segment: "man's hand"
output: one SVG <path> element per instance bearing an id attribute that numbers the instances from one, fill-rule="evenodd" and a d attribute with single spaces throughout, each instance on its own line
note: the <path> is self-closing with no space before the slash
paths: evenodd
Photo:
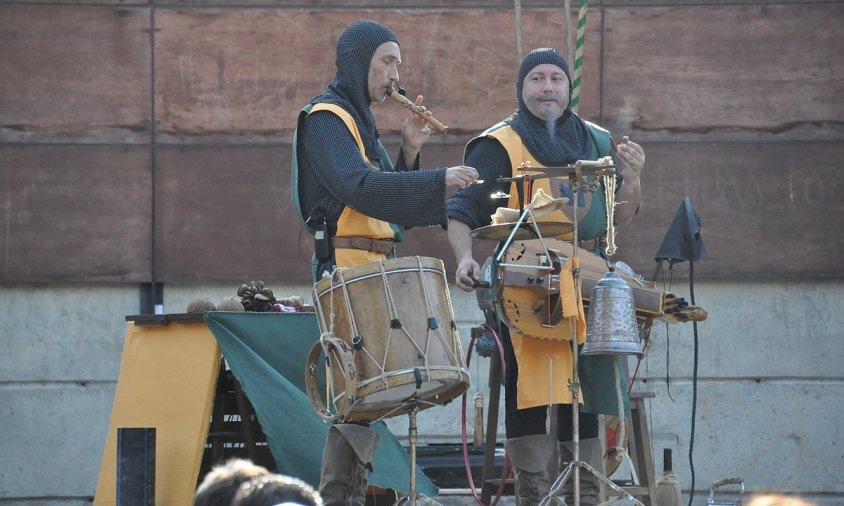
<path id="1" fill-rule="evenodd" d="M 402 149 L 404 157 L 408 167 L 412 167 L 418 153 L 422 146 L 430 136 L 431 129 L 425 120 L 410 110 L 410 116 L 403 125 L 402 130 Z M 422 108 L 427 116 L 433 115 L 422 106 L 423 96 L 419 95 L 414 103 Z"/>
<path id="2" fill-rule="evenodd" d="M 641 145 L 629 140 L 629 136 L 624 136 L 621 143 L 616 146 L 617 150 L 618 160 L 622 166 L 622 173 L 625 178 L 638 178 L 645 164 L 645 154 Z"/>
<path id="3" fill-rule="evenodd" d="M 446 187 L 453 187 L 466 188 L 478 180 L 479 173 L 475 168 L 463 165 L 446 168 Z"/>
<path id="4" fill-rule="evenodd" d="M 476 281 L 480 278 L 481 269 L 478 263 L 473 258 L 469 257 L 460 262 L 455 273 L 455 281 L 457 286 L 463 291 L 470 292 L 474 290 Z"/>
<path id="5" fill-rule="evenodd" d="M 645 154 L 643 148 L 638 144 L 630 140 L 628 136 L 624 136 L 621 143 L 616 146 L 617 161 L 624 179 L 620 190 L 616 196 L 615 221 L 617 225 L 622 226 L 630 222 L 639 208 L 641 196 L 640 175 L 645 163 Z"/>
<path id="6" fill-rule="evenodd" d="M 455 283 L 461 290 L 469 292 L 475 289 L 474 283 L 480 278 L 481 268 L 473 258 L 472 249 L 472 239 L 470 234 L 471 230 L 468 225 L 456 219 L 449 220 L 448 231 L 448 238 L 458 264 L 455 274 Z"/>

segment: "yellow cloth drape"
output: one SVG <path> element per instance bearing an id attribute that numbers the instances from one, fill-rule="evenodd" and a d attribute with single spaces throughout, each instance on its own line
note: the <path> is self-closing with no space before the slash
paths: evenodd
<path id="1" fill-rule="evenodd" d="M 95 506 L 116 505 L 116 471 L 117 449 L 116 435 L 118 428 L 156 428 L 155 504 L 159 506 L 191 506 L 208 431 L 221 354 L 217 341 L 204 323 L 172 324 L 165 326 L 141 327 L 129 322 L 127 327 L 120 372 L 94 502 Z"/>
<path id="2" fill-rule="evenodd" d="M 575 288 L 572 273 L 575 258 L 569 258 L 560 273 L 560 285 L 563 319 L 554 330 L 566 339 L 541 339 L 511 330 L 510 335 L 519 366 L 519 372 L 517 386 L 517 408 L 522 409 L 550 404 L 572 404 L 572 396 L 568 385 L 572 378 L 572 360 L 571 337 L 574 333 L 573 319 L 577 318 L 578 344 L 584 344 L 586 323 L 581 299 L 575 298 Z M 580 402 L 585 399 L 581 395 Z"/>

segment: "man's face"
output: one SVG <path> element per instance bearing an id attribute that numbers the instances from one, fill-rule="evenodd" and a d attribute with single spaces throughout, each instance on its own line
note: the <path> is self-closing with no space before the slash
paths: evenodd
<path id="1" fill-rule="evenodd" d="M 390 92 L 393 87 L 393 82 L 397 82 L 399 78 L 397 66 L 401 63 L 401 57 L 399 45 L 395 42 L 390 41 L 382 44 L 377 48 L 372 58 L 369 71 L 368 82 L 368 90 L 371 103 L 382 102 Z"/>
<path id="2" fill-rule="evenodd" d="M 522 89 L 522 99 L 529 111 L 535 116 L 545 121 L 554 121 L 562 116 L 569 102 L 569 79 L 560 67 L 552 64 L 540 64 L 532 69 L 525 78 Z"/>

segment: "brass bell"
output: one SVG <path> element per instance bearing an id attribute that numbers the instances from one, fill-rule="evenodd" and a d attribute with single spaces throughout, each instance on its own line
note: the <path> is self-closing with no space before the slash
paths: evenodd
<path id="1" fill-rule="evenodd" d="M 584 355 L 617 354 L 640 354 L 643 350 L 640 342 L 635 312 L 635 307 L 632 292 L 626 281 L 611 268 L 596 284 L 591 291 L 589 305 L 586 328 L 586 341 L 580 353 Z"/>

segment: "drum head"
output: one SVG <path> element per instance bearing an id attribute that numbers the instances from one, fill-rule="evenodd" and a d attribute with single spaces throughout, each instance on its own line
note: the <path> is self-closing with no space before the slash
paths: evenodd
<path id="1" fill-rule="evenodd" d="M 353 404 L 350 420 L 370 420 L 382 417 L 392 417 L 407 413 L 411 406 L 409 402 L 413 397 L 419 411 L 435 406 L 446 404 L 466 391 L 469 386 L 468 370 L 457 367 L 440 367 L 424 373 L 420 369 L 417 374 L 415 370 L 391 371 L 386 378 L 380 377 L 370 382 L 370 387 L 359 385 L 359 394 L 370 391 Z M 385 380 L 393 386 L 385 388 L 383 384 Z M 424 378 L 420 383 L 415 382 L 418 377 Z"/>

